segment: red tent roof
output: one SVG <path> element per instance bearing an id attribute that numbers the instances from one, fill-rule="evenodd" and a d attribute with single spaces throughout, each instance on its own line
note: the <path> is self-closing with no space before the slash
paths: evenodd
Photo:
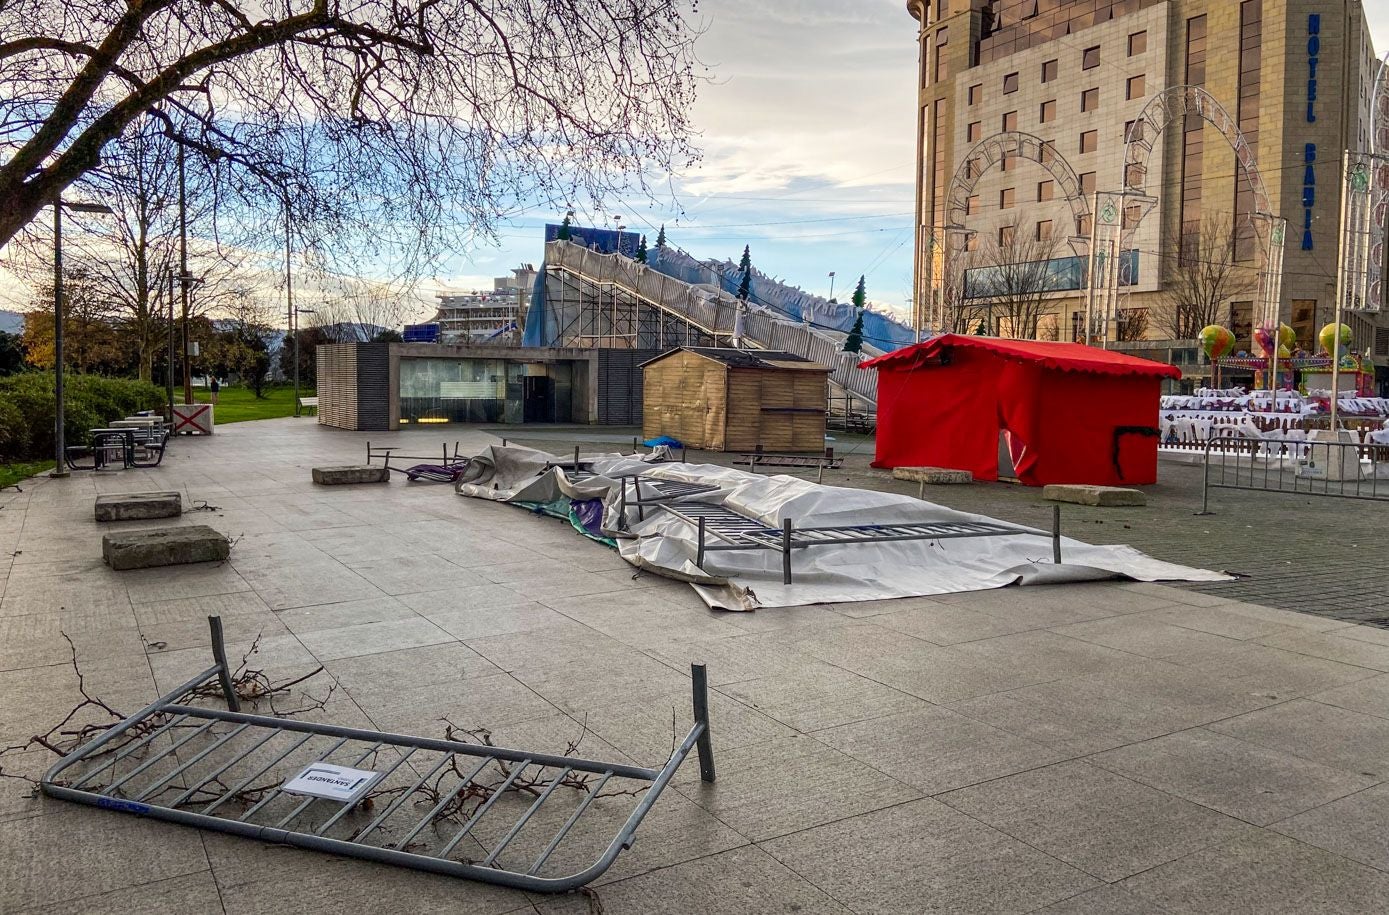
<path id="1" fill-rule="evenodd" d="M 861 364 L 861 368 L 887 368 L 909 370 L 919 367 L 955 348 L 981 350 L 1011 361 L 1038 364 L 1051 369 L 1109 375 L 1144 375 L 1177 379 L 1181 377 L 1181 371 L 1172 365 L 1073 343 L 1049 342 L 944 334 L 915 345 L 899 349 Z"/>

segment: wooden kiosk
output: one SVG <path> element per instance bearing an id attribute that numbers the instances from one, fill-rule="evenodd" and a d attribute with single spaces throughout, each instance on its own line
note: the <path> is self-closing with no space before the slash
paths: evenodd
<path id="1" fill-rule="evenodd" d="M 824 449 L 829 368 L 792 353 L 720 348 L 687 347 L 676 349 L 643 364 L 644 380 L 643 430 L 645 437 L 671 436 L 690 448 L 720 451 L 750 451 L 819 453 Z"/>

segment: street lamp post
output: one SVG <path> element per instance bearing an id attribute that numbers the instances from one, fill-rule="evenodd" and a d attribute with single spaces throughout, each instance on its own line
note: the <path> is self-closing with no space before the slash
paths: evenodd
<path id="1" fill-rule="evenodd" d="M 55 197 L 53 205 L 54 213 L 54 380 L 55 405 L 55 467 L 50 476 L 60 478 L 68 476 L 65 459 L 64 358 L 64 291 L 62 257 L 62 210 L 66 208 L 75 212 L 101 214 L 114 214 L 114 210 L 106 205 L 62 201 L 60 197 Z"/>
<path id="2" fill-rule="evenodd" d="M 293 368 L 294 396 L 295 400 L 294 413 L 296 417 L 300 416 L 301 410 L 299 394 L 300 390 L 299 384 L 300 372 L 298 326 L 298 315 L 307 313 L 312 314 L 316 313 L 315 309 L 298 308 L 291 306 L 291 333 L 293 340 Z"/>
<path id="3" fill-rule="evenodd" d="M 829 295 L 828 298 L 830 302 L 834 302 L 834 296 L 833 296 L 836 273 L 835 271 L 831 271 L 827 274 L 830 281 Z"/>

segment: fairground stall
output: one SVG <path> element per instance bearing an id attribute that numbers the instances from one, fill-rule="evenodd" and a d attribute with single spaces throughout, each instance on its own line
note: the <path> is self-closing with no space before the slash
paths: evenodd
<path id="1" fill-rule="evenodd" d="M 1180 377 L 1174 366 L 1077 344 L 1015 340 L 946 334 L 864 363 L 861 367 L 878 371 L 878 426 L 875 467 L 929 466 L 968 470 L 979 480 L 998 480 L 1001 435 L 1018 479 L 1028 485 L 1060 484 L 1141 485 L 1157 481 L 1158 405 L 1162 379 Z"/>

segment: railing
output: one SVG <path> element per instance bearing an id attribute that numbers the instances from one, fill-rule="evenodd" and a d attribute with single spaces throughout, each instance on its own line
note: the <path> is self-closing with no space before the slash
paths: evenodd
<path id="1" fill-rule="evenodd" d="M 741 302 L 724 292 L 698 288 L 622 256 L 600 253 L 568 242 L 554 241 L 546 245 L 546 268 L 566 271 L 590 282 L 616 285 L 626 292 L 713 335 L 728 336 L 733 333 Z M 868 403 L 876 406 L 877 372 L 859 370 L 857 357 L 843 353 L 844 336 L 752 309 L 743 316 L 742 335 L 757 348 L 790 352 L 831 368 L 830 382 Z M 864 357 L 881 355 L 883 351 L 864 343 Z"/>
<path id="2" fill-rule="evenodd" d="M 1341 441 L 1301 438 L 1273 438 L 1252 439 L 1221 433 L 1203 444 L 1205 455 L 1201 514 L 1209 514 L 1210 490 L 1219 488 L 1322 496 L 1377 501 L 1389 501 L 1389 446 L 1364 439 Z"/>

